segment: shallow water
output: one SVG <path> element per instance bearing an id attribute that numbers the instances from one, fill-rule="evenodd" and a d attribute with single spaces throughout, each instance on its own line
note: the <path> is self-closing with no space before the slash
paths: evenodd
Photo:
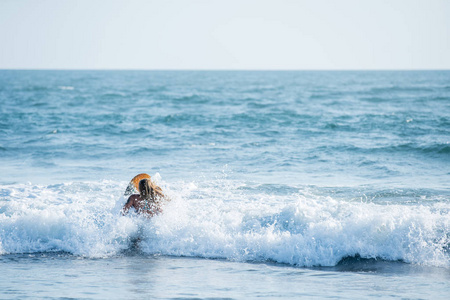
<path id="1" fill-rule="evenodd" d="M 0 257 L 3 273 L 0 277 L 0 296 L 6 298 L 124 298 L 252 298 L 261 297 L 380 298 L 443 299 L 449 296 L 450 249 L 450 71 L 386 72 L 162 72 L 100 71 L 0 71 Z M 172 199 L 164 208 L 164 214 L 147 220 L 132 213 L 124 217 L 119 212 L 126 199 L 122 196 L 129 180 L 139 172 L 148 172 Z M 138 249 L 132 247 L 138 237 Z"/>
<path id="2" fill-rule="evenodd" d="M 11 299 L 40 298 L 44 299 L 67 298 L 92 299 L 117 298 L 138 299 L 146 298 L 159 299 L 227 299 L 282 298 L 334 298 L 357 299 L 380 298 L 425 299 L 447 299 L 450 292 L 450 273 L 446 269 L 372 260 L 347 262 L 334 267 L 320 268 L 301 268 L 271 263 L 248 263 L 217 260 L 160 256 L 146 256 L 134 254 L 102 259 L 79 258 L 64 254 L 7 255 L 0 258 L 3 272 L 8 278 L 0 279 L 0 286 L 3 297 Z"/>

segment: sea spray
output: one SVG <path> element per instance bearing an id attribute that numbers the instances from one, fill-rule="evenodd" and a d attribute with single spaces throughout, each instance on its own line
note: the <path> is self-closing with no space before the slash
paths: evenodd
<path id="1" fill-rule="evenodd" d="M 118 212 L 114 207 L 115 202 L 113 196 L 117 185 L 108 181 L 96 183 L 92 182 L 82 183 L 70 183 L 46 186 L 36 185 L 26 185 L 4 186 L 1 193 L 8 196 L 1 199 L 1 205 L 3 212 L 0 217 L 2 253 L 23 253 L 63 251 L 78 255 L 93 257 L 108 256 L 128 247 L 127 240 L 137 229 L 137 225 L 127 218 L 119 218 Z"/>
<path id="2" fill-rule="evenodd" d="M 299 266 L 336 266 L 343 258 L 355 256 L 427 265 L 450 267 L 448 250 L 450 226 L 450 205 L 446 199 L 431 201 L 426 205 L 413 205 L 407 201 L 403 204 L 387 204 L 374 201 L 357 201 L 341 196 L 326 195 L 327 189 L 306 187 L 278 186 L 278 190 L 264 186 L 252 186 L 226 178 L 214 178 L 210 180 L 186 182 L 182 181 L 170 183 L 163 181 L 158 174 L 155 178 L 171 199 L 164 207 L 164 213 L 150 219 L 138 215 L 132 211 L 126 216 L 121 215 L 120 210 L 126 200 L 122 195 L 126 182 L 107 181 L 67 183 L 47 186 L 23 184 L 2 187 L 0 223 L 0 251 L 4 254 L 64 251 L 76 255 L 91 257 L 104 257 L 121 254 L 132 246 L 132 241 L 139 238 L 138 251 L 144 254 L 151 254 L 263 262 L 270 261 Z"/>
<path id="3" fill-rule="evenodd" d="M 230 201 L 218 199 L 216 194 L 210 198 L 204 197 L 200 200 L 195 198 L 196 190 L 190 190 L 191 195 L 184 199 L 178 198 L 167 207 L 167 213 L 156 218 L 146 228 L 142 248 L 146 253 L 182 256 L 190 256 L 228 259 L 242 261 L 271 261 L 301 266 L 334 266 L 345 257 L 356 256 L 429 265 L 449 266 L 449 257 L 445 250 L 449 241 L 446 235 L 450 227 L 450 219 L 448 213 L 442 213 L 442 203 L 428 206 L 382 205 L 371 203 L 358 203 L 311 195 L 307 197 L 296 194 L 275 199 L 268 194 L 266 201 Z M 219 195 L 223 191 L 215 190 Z"/>

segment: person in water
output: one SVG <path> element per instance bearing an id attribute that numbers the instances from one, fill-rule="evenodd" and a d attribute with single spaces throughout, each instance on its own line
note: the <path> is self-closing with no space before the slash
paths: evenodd
<path id="1" fill-rule="evenodd" d="M 148 177 L 139 181 L 139 194 L 132 194 L 128 199 L 122 210 L 123 215 L 127 214 L 130 208 L 133 206 L 138 214 L 144 214 L 149 217 L 151 217 L 157 214 L 162 213 L 162 203 L 166 198 L 162 192 L 161 188 L 152 182 Z"/>

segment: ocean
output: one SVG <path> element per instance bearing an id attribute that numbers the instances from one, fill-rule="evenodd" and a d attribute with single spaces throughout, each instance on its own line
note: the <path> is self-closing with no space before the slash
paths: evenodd
<path id="1" fill-rule="evenodd" d="M 46 71 L 0 70 L 0 299 L 205 299 L 314 298 L 363 299 L 382 298 L 415 299 L 449 299 L 450 289 L 450 71 Z M 120 211 L 126 200 L 123 194 L 131 178 L 142 172 L 148 173 L 170 198 L 160 215 L 148 219 L 134 213 L 122 216 Z"/>

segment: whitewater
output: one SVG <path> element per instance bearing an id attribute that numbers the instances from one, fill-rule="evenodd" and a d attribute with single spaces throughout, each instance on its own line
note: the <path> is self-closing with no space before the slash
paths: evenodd
<path id="1" fill-rule="evenodd" d="M 413 205 L 409 202 L 389 205 L 379 204 L 384 199 L 369 200 L 362 196 L 354 199 L 344 200 L 322 195 L 312 188 L 276 187 L 277 189 L 293 190 L 282 195 L 261 193 L 248 193 L 250 186 L 238 185 L 231 180 L 222 178 L 206 184 L 198 182 L 163 184 L 172 200 L 166 204 L 163 214 L 149 220 L 138 215 L 122 216 L 120 210 L 126 200 L 120 196 L 126 186 L 126 182 L 103 181 L 98 183 L 69 183 L 46 186 L 26 184 L 2 188 L 1 195 L 9 200 L 1 206 L 1 254 L 63 251 L 75 255 L 94 258 L 118 255 L 129 248 L 134 238 L 141 237 L 140 250 L 146 254 L 151 254 L 261 262 L 270 261 L 304 267 L 319 266 L 334 266 L 347 257 L 361 257 L 445 267 L 450 267 L 449 248 L 450 205 L 437 199 L 427 199 L 424 195 L 422 205 Z M 258 186 L 251 188 L 260 189 L 265 187 Z"/>

